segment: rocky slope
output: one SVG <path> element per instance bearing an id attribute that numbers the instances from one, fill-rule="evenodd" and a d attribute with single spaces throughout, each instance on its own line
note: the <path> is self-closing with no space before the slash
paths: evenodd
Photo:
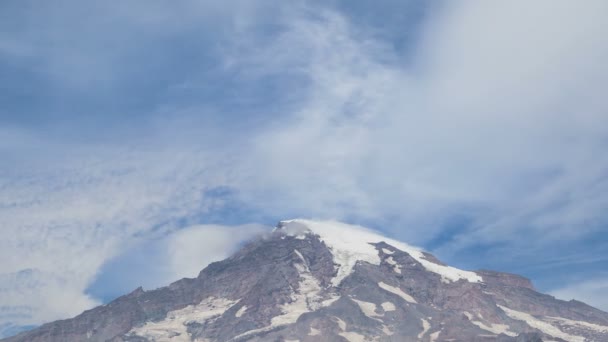
<path id="1" fill-rule="evenodd" d="M 210 265 L 194 279 L 182 279 L 166 287 L 150 291 L 137 290 L 110 303 L 85 312 L 75 318 L 46 324 L 34 330 L 3 340 L 7 342 L 44 341 L 235 341 L 344 341 L 595 341 L 608 341 L 608 314 L 577 301 L 565 302 L 537 292 L 528 280 L 519 276 L 489 271 L 468 272 L 444 265 L 433 256 L 418 249 L 362 228 L 339 223 L 293 220 L 281 222 L 274 232 L 251 242 L 230 258 Z"/>

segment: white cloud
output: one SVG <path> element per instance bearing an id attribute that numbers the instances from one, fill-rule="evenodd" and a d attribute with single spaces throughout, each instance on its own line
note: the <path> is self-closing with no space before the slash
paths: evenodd
<path id="1" fill-rule="evenodd" d="M 180 279 L 186 277 L 192 278 L 197 276 L 200 271 L 207 265 L 212 262 L 222 260 L 230 256 L 239 245 L 256 235 L 269 230 L 269 227 L 255 224 L 238 226 L 212 225 L 198 225 L 179 230 L 170 236 L 165 243 L 167 243 L 168 267 L 171 273 L 167 279 Z"/>
<path id="2" fill-rule="evenodd" d="M 586 303 L 592 306 L 608 312 L 608 299 L 605 294 L 608 293 L 608 279 L 592 279 L 594 280 L 585 281 L 580 283 L 568 285 L 567 286 L 550 291 L 550 294 L 560 299 L 567 300 L 575 299 Z"/>
<path id="3" fill-rule="evenodd" d="M 273 73 L 294 71 L 307 79 L 306 87 L 299 84 L 295 115 L 282 119 L 259 135 L 247 169 L 252 169 L 256 182 L 242 183 L 249 200 L 277 190 L 264 201 L 256 201 L 262 207 L 279 207 L 326 217 L 369 219 L 398 218 L 408 229 L 396 231 L 419 243 L 433 237 L 454 212 L 473 216 L 475 232 L 467 231 L 459 243 L 517 239 L 515 232 L 526 230 L 547 240 L 569 238 L 600 229 L 604 221 L 602 208 L 607 205 L 605 173 L 608 161 L 604 153 L 608 131 L 607 102 L 603 94 L 608 78 L 603 62 L 608 56 L 607 26 L 600 13 L 605 12 L 606 2 L 596 1 L 583 5 L 561 1 L 536 3 L 510 2 L 495 6 L 482 2 L 452 2 L 430 14 L 418 45 L 410 47 L 411 59 L 354 29 L 346 18 L 334 13 L 304 17 L 291 23 L 288 30 L 259 53 L 243 54 L 247 68 L 253 60 L 257 71 Z"/>
<path id="4" fill-rule="evenodd" d="M 288 9 L 270 37 L 250 33 L 249 25 L 270 13 L 255 8 L 230 17 L 229 41 L 223 48 L 226 71 L 260 84 L 277 75 L 289 79 L 284 88 L 285 108 L 270 107 L 268 111 L 283 113 L 255 132 L 223 127 L 192 119 L 201 108 L 183 108 L 178 104 L 165 104 L 175 113 L 145 132 L 151 138 L 121 137 L 125 141 L 75 146 L 11 128 L 0 130 L 0 151 L 6 162 L 0 169 L 1 275 L 0 302 L 25 311 L 16 321 L 26 324 L 70 316 L 94 302 L 83 294 L 103 264 L 140 239 L 197 223 L 198 219 L 224 204 L 223 199 L 203 195 L 217 186 L 234 188 L 236 198 L 264 215 L 302 216 L 374 221 L 408 241 L 421 245 L 439 234 L 445 222 L 458 213 L 471 216 L 472 225 L 448 249 L 457 250 L 473 242 L 508 241 L 513 251 L 534 241 L 537 252 L 546 241 L 574 239 L 602 229 L 608 204 L 606 140 L 608 133 L 608 102 L 604 94 L 608 80 L 608 43 L 605 1 L 588 1 L 583 4 L 568 1 L 449 2 L 430 12 L 417 43 L 402 51 L 361 31 L 342 14 L 299 5 Z M 105 49 L 108 57 L 86 43 L 63 51 L 59 46 L 22 45 L 7 39 L 0 47 L 1 54 L 42 54 L 49 72 L 70 86 L 92 79 L 120 76 L 123 43 L 133 43 L 118 39 L 116 49 Z M 225 255 L 234 242 L 225 233 L 250 229 L 207 227 L 190 228 L 167 238 L 172 276 L 197 274 L 202 264 Z M 201 19 L 185 20 L 157 8 L 142 14 L 137 6 L 122 9 L 122 19 L 138 28 L 180 32 Z M 38 281 L 21 296 L 13 278 L 29 269 Z M 198 250 L 196 246 L 210 240 L 217 248 Z M 58 302 L 57 288 L 72 299 Z M 50 34 L 61 37 L 67 28 L 62 26 Z M 168 124 L 178 115 L 187 117 L 183 122 Z M 67 308 L 64 303 L 74 301 L 79 305 Z M 62 58 L 65 51 L 74 53 L 71 58 Z"/>
<path id="5" fill-rule="evenodd" d="M 47 272 L 30 269 L 17 272 L 0 274 L 0 321 L 5 322 L 10 322 L 17 325 L 33 325 L 63 317 L 68 317 L 76 315 L 100 303 L 94 299 L 84 294 L 82 286 L 72 274 L 63 276 L 54 272 Z"/>
<path id="6" fill-rule="evenodd" d="M 29 160 L 5 169 L 13 175 L 1 180 L 0 204 L 1 228 L 3 237 L 0 243 L 0 257 L 3 261 L 0 267 L 0 287 L 0 302 L 3 307 L 19 307 L 30 315 L 16 315 L 17 324 L 38 324 L 50 320 L 72 316 L 93 305 L 96 301 L 84 294 L 95 278 L 103 264 L 142 238 L 150 238 L 195 222 L 209 210 L 221 204 L 221 199 L 205 196 L 205 191 L 223 183 L 222 179 L 206 173 L 203 169 L 212 163 L 212 158 L 202 153 L 195 153 L 186 149 L 163 151 L 159 148 L 153 151 L 91 148 L 85 149 L 94 155 L 88 156 L 75 149 L 65 148 L 61 151 L 73 153 L 68 157 L 57 157 L 49 150 L 49 156 L 38 155 L 39 160 Z M 12 174 L 16 170 L 22 170 L 19 175 Z"/>

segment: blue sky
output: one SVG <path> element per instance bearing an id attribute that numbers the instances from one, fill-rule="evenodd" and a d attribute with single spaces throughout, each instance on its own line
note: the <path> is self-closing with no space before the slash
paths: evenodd
<path id="1" fill-rule="evenodd" d="M 576 298 L 608 310 L 608 229 L 608 100 L 605 95 L 608 78 L 608 27 L 606 1 L 464 2 L 378 1 L 171 1 L 87 2 L 58 0 L 53 2 L 7 1 L 0 3 L 0 222 L 0 329 L 6 331 L 71 316 L 142 285 L 150 289 L 196 273 L 206 263 L 226 256 L 248 238 L 284 219 L 299 217 L 342 220 L 375 228 L 390 236 L 426 248 L 450 264 L 469 269 L 487 268 L 527 275 L 541 290 L 566 299 Z"/>

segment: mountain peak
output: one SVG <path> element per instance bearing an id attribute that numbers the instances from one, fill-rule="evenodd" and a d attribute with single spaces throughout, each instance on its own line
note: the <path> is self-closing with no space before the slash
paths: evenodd
<path id="1" fill-rule="evenodd" d="M 582 303 L 561 301 L 535 291 L 527 279 L 514 275 L 491 271 L 470 272 L 444 265 L 422 250 L 363 227 L 332 221 L 316 221 L 297 219 L 280 222 L 272 234 L 251 241 L 229 258 L 209 265 L 196 278 L 179 280 L 166 287 L 148 291 L 139 289 L 108 304 L 89 310 L 74 318 L 50 323 L 8 339 L 9 342 L 105 341 L 118 342 L 172 342 L 187 341 L 232 342 L 297 341 L 301 342 L 422 341 L 429 342 L 452 341 L 538 342 L 543 341 L 564 341 L 587 342 L 608 340 L 608 314 Z"/>
<path id="2" fill-rule="evenodd" d="M 307 234 L 313 234 L 318 236 L 320 240 L 324 242 L 331 251 L 334 257 L 334 261 L 338 266 L 337 276 L 331 281 L 335 287 L 350 274 L 356 262 L 362 261 L 377 265 L 381 262 L 380 253 L 374 245 L 383 242 L 392 248 L 408 254 L 421 264 L 429 271 L 440 275 L 444 282 L 463 280 L 470 282 L 483 282 L 482 277 L 474 272 L 462 270 L 436 262 L 434 257 L 430 258 L 422 249 L 384 236 L 379 232 L 360 226 L 334 221 L 316 221 L 300 219 L 281 221 L 276 229 L 296 238 L 302 238 Z"/>

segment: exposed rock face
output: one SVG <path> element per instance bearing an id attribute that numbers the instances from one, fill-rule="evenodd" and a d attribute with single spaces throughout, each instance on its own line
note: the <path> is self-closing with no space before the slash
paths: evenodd
<path id="1" fill-rule="evenodd" d="M 415 248 L 364 229 L 333 222 L 294 221 L 281 222 L 273 233 L 251 242 L 229 259 L 209 265 L 194 279 L 182 279 L 166 287 L 151 291 L 139 289 L 108 304 L 85 312 L 72 319 L 54 322 L 5 340 L 9 342 L 26 341 L 254 341 L 450 341 L 608 341 L 608 314 L 576 301 L 567 302 L 536 292 L 528 280 L 519 276 L 489 271 L 470 272 L 456 269 L 443 264 L 434 257 Z"/>
<path id="2" fill-rule="evenodd" d="M 508 286 L 523 287 L 533 290 L 535 290 L 530 280 L 521 276 L 512 274 L 485 270 L 476 271 L 476 273 L 481 275 L 486 282 L 501 283 Z"/>

